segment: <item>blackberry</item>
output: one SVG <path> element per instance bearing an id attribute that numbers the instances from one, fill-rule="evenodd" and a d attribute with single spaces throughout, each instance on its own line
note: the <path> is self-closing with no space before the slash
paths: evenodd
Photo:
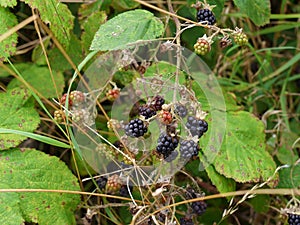
<path id="1" fill-rule="evenodd" d="M 288 224 L 291 225 L 300 225 L 300 214 L 293 214 L 289 213 L 288 216 Z"/>
<path id="2" fill-rule="evenodd" d="M 144 124 L 142 120 L 138 119 L 132 119 L 125 127 L 125 131 L 128 136 L 133 137 L 138 137 L 142 136 L 147 132 L 147 128 Z"/>
<path id="3" fill-rule="evenodd" d="M 164 98 L 162 96 L 156 95 L 158 96 L 155 96 L 152 100 L 151 104 L 156 111 L 161 110 L 162 108 L 162 106 L 165 102 Z"/>
<path id="4" fill-rule="evenodd" d="M 184 105 L 180 104 L 176 104 L 175 107 L 174 111 L 176 115 L 177 114 L 179 117 L 184 118 L 187 114 L 188 112 L 186 107 Z"/>
<path id="5" fill-rule="evenodd" d="M 174 161 L 177 157 L 178 156 L 178 152 L 176 151 L 172 151 L 169 156 L 168 156 L 163 159 L 167 162 L 171 162 Z"/>
<path id="6" fill-rule="evenodd" d="M 175 150 L 175 149 L 178 145 L 178 139 L 167 134 L 163 133 L 163 135 L 162 133 L 158 139 L 158 144 L 156 148 L 157 152 L 163 155 L 165 159 L 171 154 L 171 152 Z"/>
<path id="7" fill-rule="evenodd" d="M 193 219 L 184 218 L 180 218 L 180 225 L 194 225 L 193 221 L 191 220 Z"/>
<path id="8" fill-rule="evenodd" d="M 144 106 L 140 106 L 139 109 L 139 115 L 141 115 L 145 117 L 145 119 L 151 118 L 152 117 L 156 115 L 156 111 L 152 108 L 146 105 L 142 105 Z"/>
<path id="9" fill-rule="evenodd" d="M 108 179 L 105 177 L 102 176 L 100 177 L 96 180 L 97 184 L 100 189 L 104 189 L 106 185 Z"/>
<path id="10" fill-rule="evenodd" d="M 129 197 L 130 195 L 128 190 L 128 186 L 126 185 L 122 185 L 119 192 L 119 195 L 123 197 Z M 134 187 L 130 186 L 129 187 L 130 192 L 132 192 L 133 188 Z"/>
<path id="11" fill-rule="evenodd" d="M 198 154 L 199 148 L 197 144 L 192 140 L 184 140 L 180 142 L 180 147 L 179 152 L 180 150 L 180 156 L 185 159 L 189 159 L 194 156 L 197 156 Z"/>
<path id="12" fill-rule="evenodd" d="M 199 139 L 208 129 L 208 125 L 206 121 L 202 120 L 192 116 L 189 116 L 187 120 L 186 126 L 192 135 L 193 136 L 198 136 Z"/>
<path id="13" fill-rule="evenodd" d="M 186 194 L 186 199 L 192 199 L 197 198 L 197 194 L 195 190 L 193 188 L 189 187 L 186 189 L 186 191 L 185 196 Z"/>
<path id="14" fill-rule="evenodd" d="M 212 25 L 216 23 L 216 19 L 214 15 L 210 9 L 204 8 L 206 9 L 200 9 L 197 13 L 197 21 L 200 22 L 204 22 L 206 21 L 208 25 Z"/>
<path id="15" fill-rule="evenodd" d="M 201 215 L 204 213 L 205 213 L 207 206 L 207 204 L 203 201 L 196 201 L 198 202 L 193 202 L 191 205 L 191 207 L 194 213 L 200 216 Z"/>

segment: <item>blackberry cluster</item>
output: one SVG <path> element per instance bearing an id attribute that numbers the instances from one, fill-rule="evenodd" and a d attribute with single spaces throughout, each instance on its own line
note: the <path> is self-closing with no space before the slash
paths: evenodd
<path id="1" fill-rule="evenodd" d="M 162 106 L 165 102 L 164 98 L 162 96 L 156 95 L 158 96 L 155 96 L 152 100 L 151 104 L 153 108 L 157 111 L 161 110 L 162 108 Z"/>
<path id="2" fill-rule="evenodd" d="M 191 220 L 193 219 L 184 218 L 180 218 L 180 225 L 194 225 L 193 221 Z"/>
<path id="3" fill-rule="evenodd" d="M 147 127 L 145 126 L 143 121 L 137 118 L 130 121 L 125 127 L 125 131 L 128 136 L 133 137 L 139 137 L 144 135 L 147 131 Z"/>
<path id="4" fill-rule="evenodd" d="M 128 190 L 128 186 L 126 185 L 122 185 L 119 192 L 120 196 L 125 197 L 129 197 L 130 195 Z M 129 186 L 130 193 L 131 192 L 133 191 L 133 187 L 131 186 Z"/>
<path id="5" fill-rule="evenodd" d="M 206 121 L 199 119 L 193 116 L 189 116 L 187 120 L 186 126 L 192 135 L 193 136 L 198 136 L 199 139 L 208 129 L 208 125 Z"/>
<path id="6" fill-rule="evenodd" d="M 180 150 L 180 156 L 185 159 L 189 159 L 194 156 L 197 156 L 199 151 L 199 147 L 198 147 L 197 143 L 196 143 L 192 140 L 184 140 L 180 142 L 180 147 L 179 152 Z"/>
<path id="7" fill-rule="evenodd" d="M 206 9 L 200 9 L 197 13 L 197 21 L 200 22 L 204 22 L 206 21 L 208 25 L 212 25 L 216 23 L 216 19 L 214 15 L 210 9 L 204 8 Z"/>
<path id="8" fill-rule="evenodd" d="M 207 206 L 207 204 L 203 201 L 196 201 L 198 202 L 193 202 L 191 205 L 191 207 L 194 213 L 200 216 L 201 215 L 204 213 L 205 213 Z"/>
<path id="9" fill-rule="evenodd" d="M 105 177 L 102 176 L 96 180 L 96 182 L 98 186 L 100 189 L 104 189 L 106 185 L 108 179 Z"/>
<path id="10" fill-rule="evenodd" d="M 142 105 L 144 106 L 140 106 L 139 109 L 139 115 L 141 115 L 145 117 L 145 119 L 151 118 L 152 117 L 156 115 L 156 111 L 151 107 L 150 107 L 147 105 Z"/>
<path id="11" fill-rule="evenodd" d="M 289 213 L 288 216 L 288 224 L 291 225 L 300 225 L 300 214 L 293 214 Z"/>
<path id="12" fill-rule="evenodd" d="M 184 118 L 187 114 L 188 112 L 186 107 L 184 105 L 180 104 L 176 104 L 175 107 L 174 111 L 176 115 L 177 114 L 179 117 Z"/>
<path id="13" fill-rule="evenodd" d="M 163 133 L 163 135 L 162 133 L 158 139 L 158 144 L 156 148 L 156 151 L 161 154 L 163 155 L 164 159 L 171 155 L 171 154 L 175 149 L 178 145 L 178 141 L 177 137 L 173 137 L 167 134 Z"/>

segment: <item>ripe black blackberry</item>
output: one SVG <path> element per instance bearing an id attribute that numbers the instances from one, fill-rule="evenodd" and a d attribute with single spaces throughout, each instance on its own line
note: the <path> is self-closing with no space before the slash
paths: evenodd
<path id="1" fill-rule="evenodd" d="M 128 186 L 126 185 L 122 185 L 119 192 L 119 195 L 123 197 L 129 197 L 130 195 L 128 190 Z M 129 187 L 130 192 L 132 192 L 133 188 L 134 187 L 130 186 Z"/>
<path id="2" fill-rule="evenodd" d="M 161 110 L 162 108 L 162 106 L 165 102 L 164 98 L 161 96 L 158 95 L 154 97 L 151 102 L 152 107 L 157 111 Z"/>
<path id="3" fill-rule="evenodd" d="M 102 177 L 99 177 L 96 181 L 97 184 L 100 189 L 104 189 L 106 185 L 108 179 L 106 177 L 100 176 Z"/>
<path id="4" fill-rule="evenodd" d="M 164 160 L 167 162 L 171 162 L 174 161 L 177 157 L 178 156 L 178 152 L 175 150 L 171 152 L 169 156 L 165 157 L 164 156 Z"/>
<path id="5" fill-rule="evenodd" d="M 198 136 L 199 139 L 208 129 L 208 125 L 206 121 L 199 119 L 193 116 L 189 116 L 187 120 L 186 126 L 188 130 L 189 130 L 193 137 L 194 136 Z"/>
<path id="6" fill-rule="evenodd" d="M 180 225 L 194 225 L 193 221 L 191 220 L 193 219 L 184 218 L 180 218 Z"/>
<path id="7" fill-rule="evenodd" d="M 180 156 L 185 159 L 189 159 L 194 156 L 197 156 L 198 154 L 199 148 L 197 143 L 196 143 L 192 140 L 184 140 L 180 142 Z"/>
<path id="8" fill-rule="evenodd" d="M 158 143 L 156 149 L 157 152 L 163 155 L 164 159 L 166 159 L 171 153 L 171 152 L 175 150 L 175 149 L 178 145 L 178 141 L 177 137 L 173 137 L 165 133 L 162 133 L 158 139 Z"/>
<path id="9" fill-rule="evenodd" d="M 144 106 L 140 106 L 139 109 L 139 115 L 141 115 L 145 117 L 145 119 L 147 119 L 152 117 L 156 115 L 156 111 L 151 107 L 147 105 L 142 105 Z"/>
<path id="10" fill-rule="evenodd" d="M 216 19 L 213 13 L 210 9 L 206 8 L 202 9 L 199 9 L 197 13 L 197 21 L 200 22 L 204 22 L 206 21 L 208 25 L 212 25 L 216 23 Z"/>
<path id="11" fill-rule="evenodd" d="M 125 131 L 128 136 L 133 137 L 139 137 L 144 135 L 147 131 L 147 127 L 145 126 L 143 121 L 137 118 L 130 121 L 125 127 Z"/>
<path id="12" fill-rule="evenodd" d="M 193 202 L 191 205 L 191 207 L 194 213 L 200 216 L 201 215 L 204 213 L 205 213 L 207 206 L 207 204 L 203 201 L 196 201 L 198 202 Z"/>
<path id="13" fill-rule="evenodd" d="M 291 225 L 300 225 L 300 214 L 294 214 L 288 213 L 288 224 Z"/>
<path id="14" fill-rule="evenodd" d="M 184 105 L 180 104 L 176 104 L 175 107 L 174 111 L 176 115 L 177 114 L 179 117 L 184 118 L 187 114 L 188 112 L 186 107 Z"/>

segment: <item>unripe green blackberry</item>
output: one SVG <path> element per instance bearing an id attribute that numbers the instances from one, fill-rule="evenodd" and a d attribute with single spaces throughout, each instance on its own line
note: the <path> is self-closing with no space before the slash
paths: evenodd
<path id="1" fill-rule="evenodd" d="M 59 123 L 63 122 L 63 121 L 65 117 L 65 115 L 63 111 L 61 110 L 56 110 L 54 113 L 54 120 L 58 122 Z"/>
<path id="2" fill-rule="evenodd" d="M 248 43 L 248 39 L 246 34 L 244 33 L 243 33 L 242 29 L 237 28 L 236 28 L 234 33 L 233 31 L 233 38 L 235 43 L 241 46 L 246 45 Z"/>
<path id="3" fill-rule="evenodd" d="M 85 110 L 81 109 L 79 110 L 74 110 L 72 113 L 72 121 L 76 123 L 81 122 L 84 120 L 85 112 Z"/>

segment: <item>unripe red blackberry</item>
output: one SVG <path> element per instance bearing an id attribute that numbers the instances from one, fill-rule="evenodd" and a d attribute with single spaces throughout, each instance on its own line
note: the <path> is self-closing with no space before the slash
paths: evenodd
<path id="1" fill-rule="evenodd" d="M 80 91 L 75 90 L 75 91 L 70 92 L 70 96 L 69 97 L 72 102 L 73 105 L 78 105 L 85 101 L 85 97 L 83 93 Z"/>
<path id="2" fill-rule="evenodd" d="M 65 106 L 66 101 L 67 97 L 67 93 L 65 93 L 62 97 L 60 101 L 61 105 L 64 106 Z M 68 101 L 68 106 L 71 107 L 72 105 L 73 104 L 71 98 L 70 100 L 70 95 Z"/>
<path id="3" fill-rule="evenodd" d="M 120 89 L 118 88 L 113 88 L 115 89 L 111 89 L 106 92 L 106 96 L 108 100 L 113 101 L 119 97 L 120 93 Z"/>
<path id="4" fill-rule="evenodd" d="M 194 50 L 196 54 L 201 55 L 205 55 L 209 52 L 210 52 L 211 49 L 211 45 L 212 41 L 205 35 L 202 37 L 198 38 L 197 42 L 194 45 Z"/>
<path id="5" fill-rule="evenodd" d="M 170 112 L 166 110 L 162 110 L 159 114 L 159 118 L 161 123 L 166 125 L 171 124 L 173 120 L 173 116 L 172 116 L 171 112 Z"/>
<path id="6" fill-rule="evenodd" d="M 115 194 L 116 193 L 120 190 L 121 186 L 121 181 L 119 175 L 115 174 L 111 176 L 107 179 L 106 188 L 106 192 L 111 194 Z"/>

